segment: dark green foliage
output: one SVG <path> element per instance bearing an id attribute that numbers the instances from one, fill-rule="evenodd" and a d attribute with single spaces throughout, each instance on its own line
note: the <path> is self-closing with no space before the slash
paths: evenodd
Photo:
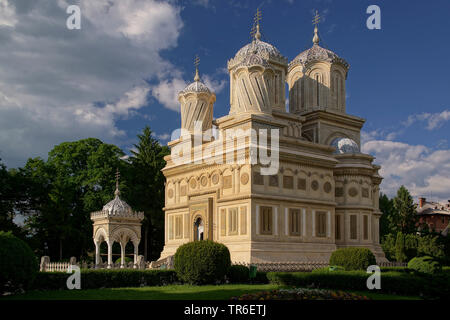
<path id="1" fill-rule="evenodd" d="M 249 268 L 245 266 L 239 265 L 231 265 L 227 273 L 227 278 L 230 282 L 231 283 L 245 283 L 249 282 Z"/>
<path id="2" fill-rule="evenodd" d="M 407 261 L 406 251 L 405 244 L 405 237 L 403 233 L 399 232 L 397 234 L 395 250 L 395 255 L 396 261 L 400 262 L 404 262 Z"/>
<path id="3" fill-rule="evenodd" d="M 27 289 L 31 285 L 38 270 L 38 264 L 34 254 L 30 248 L 25 242 L 8 232 L 8 233 L 0 231 L 0 293 L 7 292 L 13 292 L 19 289 Z"/>
<path id="4" fill-rule="evenodd" d="M 21 186 L 22 181 L 17 173 L 17 170 L 13 169 L 7 170 L 5 165 L 1 162 L 0 158 L 0 231 L 12 231 L 14 235 L 19 236 L 21 235 L 21 231 L 19 227 L 15 224 L 13 220 L 16 214 L 15 208 L 17 204 L 24 200 L 23 193 Z"/>
<path id="5" fill-rule="evenodd" d="M 340 266 L 347 270 L 366 270 L 368 266 L 376 264 L 376 259 L 373 253 L 369 249 L 365 248 L 342 248 L 333 252 L 330 258 L 329 264 L 332 266 Z"/>
<path id="6" fill-rule="evenodd" d="M 394 207 L 395 213 L 391 218 L 391 223 L 397 229 L 393 231 L 398 231 L 406 234 L 415 232 L 416 230 L 417 215 L 416 214 L 416 205 L 415 205 L 412 197 L 407 189 L 403 185 L 398 189 L 396 197 L 393 200 Z"/>
<path id="7" fill-rule="evenodd" d="M 418 255 L 418 236 L 414 234 L 406 234 L 405 237 L 405 249 L 406 261 L 410 260 Z"/>
<path id="8" fill-rule="evenodd" d="M 128 264 L 130 262 L 134 262 L 132 261 L 134 260 L 129 257 L 125 257 L 125 264 Z M 121 262 L 121 258 L 118 258 L 115 262 L 116 264 L 120 264 Z"/>
<path id="9" fill-rule="evenodd" d="M 426 235 L 418 238 L 418 246 L 417 251 L 419 256 L 430 256 L 436 259 L 441 260 L 445 258 L 445 246 L 443 242 L 444 240 L 442 236 L 434 235 Z"/>
<path id="10" fill-rule="evenodd" d="M 395 252 L 396 236 L 393 234 L 387 234 L 383 239 L 381 243 L 381 245 L 386 257 L 389 261 L 396 261 L 395 256 Z"/>
<path id="11" fill-rule="evenodd" d="M 393 234 L 389 234 L 383 239 L 382 246 L 388 260 L 393 261 L 399 261 L 403 262 L 408 261 L 417 256 L 430 256 L 439 261 L 446 262 L 449 258 L 446 252 L 447 248 L 447 242 L 450 242 L 447 238 L 440 235 L 426 234 L 428 235 L 408 234 L 403 234 L 399 232 L 395 238 Z M 397 257 L 398 254 L 401 260 Z"/>
<path id="12" fill-rule="evenodd" d="M 433 274 L 434 274 L 438 273 L 442 271 L 442 268 L 438 261 L 434 260 L 432 257 L 428 256 L 424 256 L 420 257 L 416 257 L 409 261 L 408 266 L 409 269 L 414 270 L 420 273 Z"/>
<path id="13" fill-rule="evenodd" d="M 159 286 L 177 283 L 178 281 L 175 271 L 171 270 L 133 270 L 129 269 L 109 270 L 91 270 L 81 269 L 81 289 L 115 288 L 124 287 Z M 33 290 L 67 290 L 66 284 L 67 278 L 71 275 L 63 272 L 39 272 L 33 284 Z"/>
<path id="14" fill-rule="evenodd" d="M 337 271 L 333 272 L 325 271 L 320 272 L 272 272 L 266 273 L 270 283 L 281 285 L 303 287 L 310 287 L 332 289 L 346 290 L 369 291 L 366 284 L 369 275 L 363 271 Z M 381 287 L 380 292 L 384 293 L 410 295 L 446 299 L 450 299 L 450 273 L 440 273 L 432 276 L 422 275 L 418 275 L 406 272 L 381 272 Z"/>
<path id="15" fill-rule="evenodd" d="M 178 248 L 175 255 L 174 267 L 179 278 L 183 281 L 190 284 L 213 284 L 217 282 L 222 282 L 231 265 L 230 254 L 228 249 L 225 245 L 208 240 L 186 243 Z"/>
<path id="16" fill-rule="evenodd" d="M 385 194 L 380 194 L 379 201 L 379 207 L 381 212 L 383 213 L 380 219 L 380 237 L 381 239 L 385 237 L 387 235 L 393 232 L 394 232 L 395 227 L 392 225 L 391 218 L 395 213 L 394 205 L 393 203 L 393 199 L 389 199 Z"/>

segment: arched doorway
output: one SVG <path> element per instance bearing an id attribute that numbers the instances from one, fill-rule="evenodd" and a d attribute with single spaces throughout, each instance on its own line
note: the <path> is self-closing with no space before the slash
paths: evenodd
<path id="1" fill-rule="evenodd" d="M 203 221 L 201 217 L 199 217 L 195 220 L 194 225 L 194 241 L 199 241 L 204 240 L 204 225 Z"/>

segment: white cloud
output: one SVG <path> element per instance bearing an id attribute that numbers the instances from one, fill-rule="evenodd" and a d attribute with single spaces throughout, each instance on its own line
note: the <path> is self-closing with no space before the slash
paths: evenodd
<path id="1" fill-rule="evenodd" d="M 432 150 L 422 145 L 412 145 L 400 142 L 381 140 L 368 140 L 366 135 L 366 140 L 362 145 L 362 151 L 376 156 L 376 163 L 381 165 L 380 173 L 384 179 L 381 185 L 382 191 L 390 196 L 394 196 L 397 190 L 401 185 L 405 185 L 409 190 L 413 196 L 429 196 L 432 194 L 434 199 L 441 200 L 448 199 L 450 187 L 450 150 Z"/>
<path id="2" fill-rule="evenodd" d="M 0 41 L 2 48 L 0 52 L 0 156 L 8 166 L 20 166 L 29 157 L 41 156 L 46 157 L 47 153 L 55 144 L 93 136 L 112 143 L 120 143 L 125 134 L 116 127 L 116 120 L 128 117 L 147 104 L 147 95 L 152 88 L 142 80 L 163 80 L 179 73 L 171 63 L 160 56 L 160 51 L 175 47 L 183 24 L 180 15 L 180 9 L 175 3 L 152 0 L 84 0 L 74 1 L 60 0 L 56 1 L 46 0 L 15 0 L 12 7 L 12 1 L 0 0 Z M 80 5 L 82 17 L 82 30 L 67 30 L 65 21 L 68 16 L 65 11 L 69 3 Z"/>
<path id="3" fill-rule="evenodd" d="M 187 83 L 183 80 L 179 78 L 174 78 L 169 80 L 170 79 L 160 81 L 157 85 L 152 86 L 151 91 L 154 98 L 155 98 L 163 105 L 167 108 L 176 111 L 180 112 L 180 106 L 178 100 L 178 93 L 186 87 Z"/>
<path id="4" fill-rule="evenodd" d="M 425 121 L 427 125 L 424 127 L 428 130 L 432 130 L 440 128 L 446 121 L 450 121 L 450 110 L 445 110 L 439 113 L 425 113 L 410 115 L 406 121 L 402 123 L 406 127 L 408 127 L 418 122 Z"/>
<path id="5" fill-rule="evenodd" d="M 15 26 L 18 22 L 16 17 L 15 8 L 12 4 L 10 4 L 8 0 L 0 0 L 0 27 L 4 26 L 5 27 L 15 27 Z"/>

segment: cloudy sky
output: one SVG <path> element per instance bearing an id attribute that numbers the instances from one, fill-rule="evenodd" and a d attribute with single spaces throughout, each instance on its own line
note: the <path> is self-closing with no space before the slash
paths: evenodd
<path id="1" fill-rule="evenodd" d="M 161 1 L 143 0 L 0 0 L 0 158 L 9 167 L 22 166 L 29 157 L 45 157 L 55 144 L 91 137 L 119 145 L 127 153 L 145 124 L 149 124 L 160 142 L 167 143 L 172 131 L 179 127 L 180 119 L 176 94 L 193 78 L 194 70 L 192 63 L 195 53 L 201 57 L 200 73 L 203 79 L 217 94 L 214 117 L 227 115 L 229 107 L 229 85 L 226 62 L 241 47 L 250 41 L 249 34 L 255 9 L 260 6 L 263 12 L 262 31 L 264 40 L 273 43 L 289 60 L 312 45 L 312 12 L 317 8 L 323 17 L 320 29 L 322 44 L 345 58 L 351 66 L 347 82 L 347 112 L 367 119 L 362 136 L 362 150 L 375 156 L 384 177 L 382 190 L 391 196 L 402 183 L 415 195 L 442 200 L 450 198 L 450 62 L 449 58 L 450 6 L 449 1 L 392 1 L 280 0 L 276 1 L 224 0 Z M 366 7 L 377 3 L 381 8 L 381 30 L 367 30 L 366 25 Z M 67 7 L 73 3 L 81 7 L 81 30 L 67 30 Z"/>

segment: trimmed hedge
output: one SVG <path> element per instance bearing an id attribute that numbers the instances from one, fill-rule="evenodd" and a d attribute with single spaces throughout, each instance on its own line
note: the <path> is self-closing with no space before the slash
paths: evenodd
<path id="1" fill-rule="evenodd" d="M 6 232 L 0 231 L 0 295 L 5 292 L 14 292 L 21 289 L 28 289 L 32 283 L 38 270 L 38 264 L 35 256 L 29 245 L 22 240 L 16 237 L 10 232 Z"/>
<path id="2" fill-rule="evenodd" d="M 231 265 L 230 253 L 227 247 L 223 244 L 207 240 L 190 242 L 182 245 L 176 250 L 174 261 L 174 268 L 179 278 L 184 282 L 191 284 L 208 284 L 222 282 L 225 280 L 226 273 L 228 272 Z"/>
<path id="3" fill-rule="evenodd" d="M 229 282 L 234 283 L 248 283 L 250 279 L 249 278 L 249 268 L 245 266 L 239 265 L 231 265 L 228 271 L 226 276 Z"/>
<path id="4" fill-rule="evenodd" d="M 126 269 L 114 270 L 97 270 L 81 269 L 81 289 L 115 288 L 122 287 L 158 286 L 178 283 L 179 281 L 174 270 L 130 270 Z M 62 272 L 39 272 L 37 275 L 32 287 L 35 290 L 62 290 L 67 289 L 66 282 L 70 274 Z"/>
<path id="5" fill-rule="evenodd" d="M 442 271 L 442 268 L 438 261 L 434 260 L 432 257 L 428 256 L 425 256 L 421 257 L 416 257 L 410 260 L 408 264 L 408 268 L 416 271 L 420 273 L 433 274 L 434 274 L 438 273 Z"/>
<path id="6" fill-rule="evenodd" d="M 346 271 L 355 270 L 366 270 L 368 266 L 376 264 L 376 259 L 373 253 L 369 249 L 365 248 L 341 248 L 333 252 L 330 258 L 329 263 L 330 266 L 339 266 L 343 267 Z"/>
<path id="7" fill-rule="evenodd" d="M 332 289 L 346 290 L 369 291 L 366 284 L 367 280 L 370 275 L 363 271 L 337 271 L 329 272 L 324 271 L 320 272 L 313 272 L 309 273 L 299 272 L 271 272 L 267 273 L 267 277 L 271 283 L 275 284 L 304 287 L 310 287 Z M 403 272 L 381 272 L 381 289 L 375 292 L 408 295 L 443 298 L 450 299 L 450 274 L 444 272 L 430 276 L 425 275 L 421 276 L 413 273 Z"/>

